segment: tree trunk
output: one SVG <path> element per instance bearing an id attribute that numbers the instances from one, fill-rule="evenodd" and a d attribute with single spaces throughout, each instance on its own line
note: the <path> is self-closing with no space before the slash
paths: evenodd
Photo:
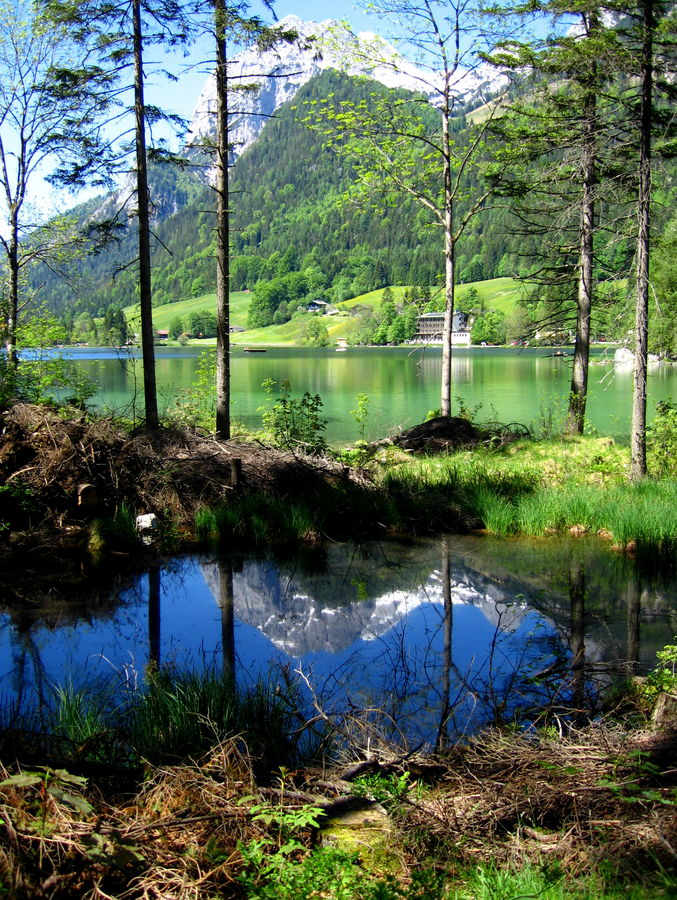
<path id="1" fill-rule="evenodd" d="M 159 427 L 154 349 L 154 332 L 152 318 L 152 298 L 150 244 L 150 224 L 145 125 L 144 78 L 143 69 L 143 47 L 140 0 L 134 0 L 133 6 L 135 131 L 137 198 L 139 260 L 139 293 L 144 386 L 145 418 L 147 427 L 153 429 Z"/>
<path id="2" fill-rule="evenodd" d="M 216 67 L 217 122 L 216 172 L 217 216 L 217 335 L 216 358 L 216 435 L 223 440 L 230 439 L 230 394 L 229 331 L 230 325 L 229 304 L 229 168 L 228 86 L 226 32 L 227 8 L 223 0 L 215 0 Z"/>
<path id="3" fill-rule="evenodd" d="M 594 88 L 596 82 L 597 64 L 593 61 L 590 66 L 591 89 L 586 93 L 583 110 L 584 132 L 581 157 L 582 173 L 582 189 L 579 234 L 579 273 L 574 357 L 566 429 L 568 434 L 582 434 L 584 429 L 587 394 L 590 342 L 590 322 L 593 287 L 593 249 L 596 172 L 596 95 Z M 589 30 L 595 28 L 593 22 Z"/>
<path id="4" fill-rule="evenodd" d="M 11 235 L 7 244 L 7 263 L 9 271 L 9 285 L 7 302 L 8 304 L 5 324 L 6 328 L 5 343 L 10 372 L 15 374 L 18 367 L 17 338 L 19 297 L 19 255 L 18 223 L 15 215 L 13 214 L 10 221 Z"/>
<path id="5" fill-rule="evenodd" d="M 636 277 L 635 357 L 631 442 L 630 478 L 635 481 L 643 478 L 647 475 L 646 452 L 646 414 L 648 335 L 649 271 L 651 184 L 651 137 L 652 115 L 653 47 L 653 0 L 644 0 L 641 69 L 641 98 L 639 154 L 638 225 L 636 261 L 637 270 Z"/>
<path id="6" fill-rule="evenodd" d="M 443 123 L 443 137 L 445 144 L 443 158 L 444 202 L 443 220 L 445 251 L 445 308 L 442 343 L 441 404 L 441 416 L 451 416 L 452 364 L 452 340 L 455 297 L 455 244 L 453 232 L 453 191 L 451 181 L 451 170 L 450 127 L 448 97 L 445 93 L 445 100 L 442 113 Z"/>

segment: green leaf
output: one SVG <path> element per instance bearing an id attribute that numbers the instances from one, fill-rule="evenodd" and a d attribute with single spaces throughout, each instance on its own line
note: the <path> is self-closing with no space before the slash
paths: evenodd
<path id="1" fill-rule="evenodd" d="M 60 801 L 69 805 L 76 809 L 84 815 L 89 815 L 93 812 L 93 808 L 89 802 L 83 797 L 69 793 L 56 785 L 50 785 L 47 790 L 53 796 Z"/>
<path id="2" fill-rule="evenodd" d="M 28 773 L 19 773 L 0 782 L 0 786 L 28 787 L 37 785 L 42 783 L 43 779 L 41 776 Z"/>

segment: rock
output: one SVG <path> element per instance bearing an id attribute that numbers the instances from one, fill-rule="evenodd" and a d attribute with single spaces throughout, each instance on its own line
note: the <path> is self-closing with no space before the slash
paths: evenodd
<path id="1" fill-rule="evenodd" d="M 154 535 L 158 527 L 158 523 L 157 516 L 152 513 L 148 514 L 138 515 L 136 519 L 136 528 L 145 544 L 149 544 L 153 542 Z"/>
<path id="2" fill-rule="evenodd" d="M 392 849 L 392 825 L 385 809 L 379 804 L 373 803 L 368 808 L 352 809 L 332 816 L 322 824 L 318 837 L 321 845 L 334 847 L 348 854 L 358 854 L 366 869 L 394 875 L 402 872 L 403 866 L 400 858 Z"/>

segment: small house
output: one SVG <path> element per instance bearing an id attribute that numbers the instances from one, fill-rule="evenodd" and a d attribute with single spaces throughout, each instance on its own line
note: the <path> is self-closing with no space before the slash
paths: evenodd
<path id="1" fill-rule="evenodd" d="M 324 314 L 328 312 L 330 307 L 330 303 L 320 299 L 316 299 L 309 302 L 306 308 L 308 312 L 320 312 Z"/>

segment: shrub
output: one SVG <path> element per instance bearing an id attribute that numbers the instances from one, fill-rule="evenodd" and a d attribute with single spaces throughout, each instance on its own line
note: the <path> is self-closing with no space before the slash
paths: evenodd
<path id="1" fill-rule="evenodd" d="M 657 403 L 655 418 L 647 430 L 648 467 L 651 474 L 660 477 L 672 477 L 677 476 L 677 407 L 669 400 Z"/>
<path id="2" fill-rule="evenodd" d="M 283 449 L 317 455 L 326 451 L 327 445 L 323 434 L 328 420 L 321 418 L 323 402 L 318 394 L 312 395 L 306 391 L 300 399 L 291 397 L 291 385 L 285 378 L 280 385 L 280 395 L 271 406 L 261 408 L 263 424 L 277 446 Z M 262 386 L 270 396 L 276 383 L 270 379 L 265 379 Z"/>

